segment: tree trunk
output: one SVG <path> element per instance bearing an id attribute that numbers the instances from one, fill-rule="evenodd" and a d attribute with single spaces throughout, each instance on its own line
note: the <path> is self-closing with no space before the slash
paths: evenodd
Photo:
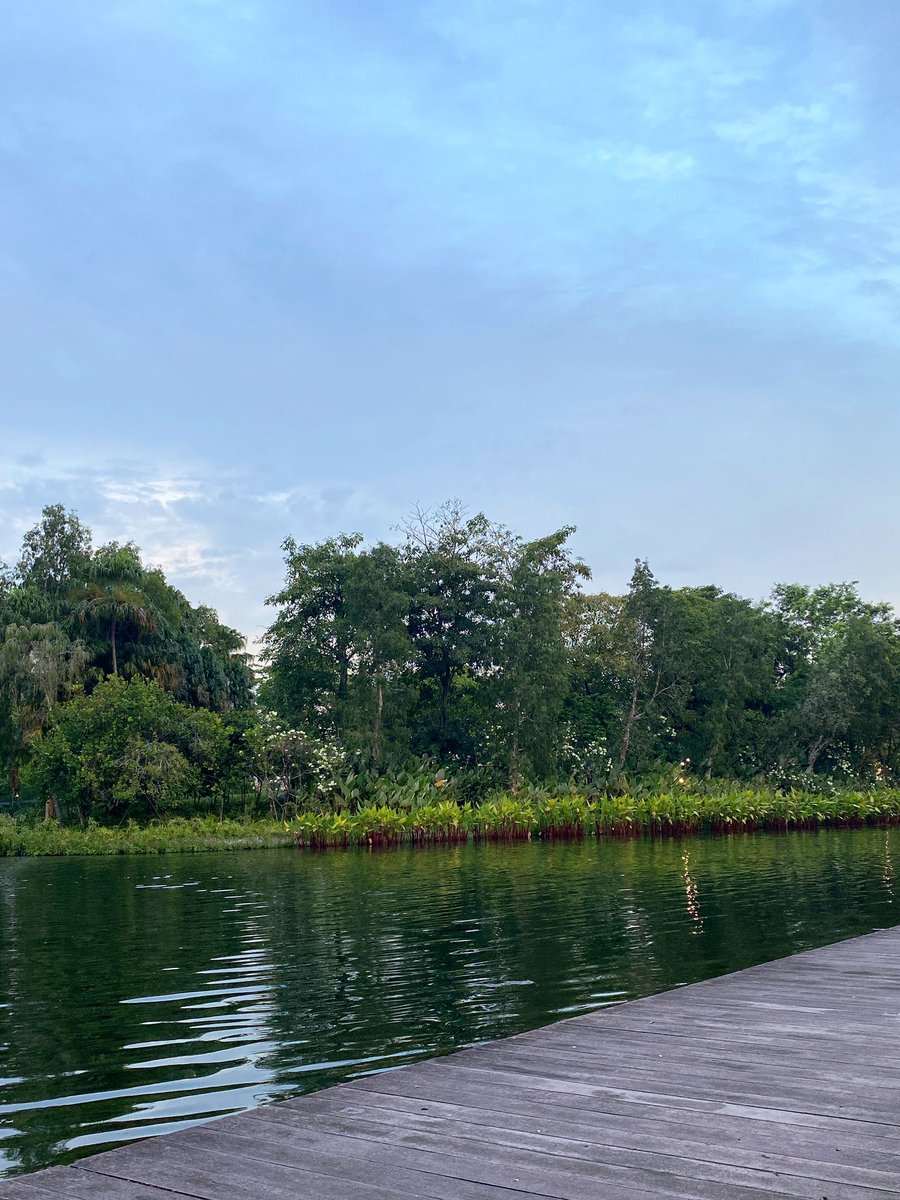
<path id="1" fill-rule="evenodd" d="M 828 738 L 820 738 L 814 745 L 810 751 L 806 770 L 809 775 L 813 774 L 817 760 L 827 744 Z"/>
<path id="2" fill-rule="evenodd" d="M 376 711 L 373 738 L 373 757 L 376 764 L 380 762 L 381 756 L 383 707 L 384 700 L 383 697 L 383 685 L 380 679 L 376 685 Z"/>
<path id="3" fill-rule="evenodd" d="M 117 657 L 116 634 L 117 621 L 114 615 L 111 621 L 111 631 L 110 636 L 111 644 L 112 666 L 112 672 L 115 677 L 118 674 L 117 667 Z"/>
<path id="4" fill-rule="evenodd" d="M 716 729 L 706 762 L 705 779 L 711 779 L 715 762 L 721 752 L 724 739 L 724 732 L 727 726 L 729 703 L 726 699 L 723 704 L 720 722 L 716 725 Z"/>
<path id="5" fill-rule="evenodd" d="M 520 773 L 519 766 L 520 756 L 519 733 L 518 724 L 515 725 L 512 737 L 510 749 L 509 772 L 509 783 L 510 791 L 515 794 L 518 791 L 520 782 Z"/>
<path id="6" fill-rule="evenodd" d="M 638 700 L 638 681 L 634 682 L 630 707 L 623 732 L 616 779 L 621 777 L 623 773 L 628 754 L 633 727 L 637 718 Z"/>
<path id="7" fill-rule="evenodd" d="M 521 782 L 521 731 L 523 720 L 521 689 L 517 688 L 514 694 L 514 709 L 515 715 L 511 734 L 509 766 L 509 788 L 514 794 L 518 792 Z"/>
<path id="8" fill-rule="evenodd" d="M 336 723 L 338 730 L 343 730 L 346 725 L 347 713 L 346 713 L 349 684 L 349 651 L 347 645 L 339 642 L 337 649 L 338 678 L 337 685 L 335 716 Z"/>
<path id="9" fill-rule="evenodd" d="M 442 740 L 449 724 L 450 693 L 452 682 L 452 677 L 450 671 L 448 670 L 441 674 L 439 679 L 440 685 L 440 697 L 439 724 Z"/>
<path id="10" fill-rule="evenodd" d="M 19 797 L 20 777 L 19 767 L 17 763 L 13 763 L 10 767 L 8 772 L 9 786 L 11 798 L 11 812 L 15 812 Z"/>

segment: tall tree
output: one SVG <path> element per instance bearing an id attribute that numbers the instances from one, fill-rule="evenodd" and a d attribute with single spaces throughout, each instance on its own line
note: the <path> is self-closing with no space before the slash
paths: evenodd
<path id="1" fill-rule="evenodd" d="M 627 670 L 621 636 L 625 598 L 604 593 L 588 595 L 576 591 L 568 600 L 566 608 L 565 638 L 569 656 L 569 687 L 565 702 L 565 730 L 562 748 L 568 770 L 591 787 L 600 788 L 606 784 L 611 768 L 610 747 L 619 730 Z"/>
<path id="2" fill-rule="evenodd" d="M 111 658 L 111 673 L 118 676 L 118 649 L 117 636 L 122 626 L 127 624 L 152 631 L 156 626 L 156 618 L 143 587 L 145 574 L 137 547 L 130 543 L 122 545 L 114 542 L 101 548 L 95 553 L 86 570 L 84 581 L 73 594 L 73 609 L 76 616 L 83 621 L 106 628 Z"/>
<path id="3" fill-rule="evenodd" d="M 340 730 L 345 723 L 351 668 L 357 647 L 356 615 L 348 610 L 347 596 L 358 562 L 362 535 L 344 534 L 317 544 L 300 544 L 290 537 L 283 544 L 287 574 L 284 588 L 266 601 L 279 609 L 275 620 L 264 643 L 269 677 L 263 692 L 284 715 L 315 728 L 330 727 Z"/>
<path id="4" fill-rule="evenodd" d="M 7 767 L 11 795 L 14 799 L 19 793 L 19 773 L 31 745 L 50 724 L 57 704 L 68 698 L 74 685 L 81 680 L 89 655 L 80 641 L 70 639 L 57 624 L 49 624 L 26 626 L 7 625 L 0 647 L 0 707 L 3 727 L 0 735 Z M 51 793 L 47 796 L 45 815 L 50 820 L 58 816 L 55 795 Z"/>
<path id="5" fill-rule="evenodd" d="M 62 503 L 44 507 L 39 522 L 25 534 L 17 571 L 18 577 L 24 587 L 32 587 L 40 592 L 54 596 L 62 596 L 87 568 L 91 553 L 91 533 L 74 512 L 66 510 Z"/>
<path id="6" fill-rule="evenodd" d="M 763 726 L 771 717 L 774 706 L 774 666 L 778 650 L 778 625 L 769 612 L 757 605 L 711 586 L 675 592 L 692 614 L 695 634 L 689 666 L 690 690 L 678 719 L 679 728 L 674 746 L 679 757 L 688 757 L 705 776 L 733 776 L 761 769 L 765 764 Z"/>
<path id="7" fill-rule="evenodd" d="M 588 569 L 569 554 L 566 545 L 575 528 L 565 528 L 529 543 L 518 538 L 505 538 L 501 551 L 501 581 L 496 600 L 496 671 L 489 676 L 504 748 L 510 787 L 517 788 L 526 769 L 542 778 L 552 774 L 556 766 L 561 719 L 569 682 L 570 657 L 565 639 L 566 604 L 580 580 L 590 577 Z"/>
<path id="8" fill-rule="evenodd" d="M 450 502 L 433 511 L 417 510 L 404 527 L 405 543 L 402 553 L 408 570 L 411 598 L 407 628 L 416 653 L 420 697 L 417 738 L 419 750 L 431 753 L 469 758 L 475 749 L 470 731 L 454 710 L 454 687 L 464 677 L 477 678 L 490 658 L 494 602 L 501 586 L 498 565 L 497 544 L 508 536 L 479 514 L 468 519 L 458 502 Z"/>
<path id="9" fill-rule="evenodd" d="M 365 745 L 375 765 L 382 762 L 386 743 L 402 752 L 408 745 L 407 715 L 409 704 L 409 690 L 403 677 L 413 669 L 415 654 L 407 627 L 410 599 L 405 567 L 398 549 L 380 542 L 358 557 L 347 581 L 346 600 L 347 619 L 354 630 L 355 646 L 355 676 L 352 691 L 353 722 L 358 746 Z"/>

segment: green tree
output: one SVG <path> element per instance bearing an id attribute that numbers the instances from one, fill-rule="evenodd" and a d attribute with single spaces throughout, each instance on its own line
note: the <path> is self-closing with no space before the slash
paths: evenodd
<path id="1" fill-rule="evenodd" d="M 87 568 L 91 553 L 91 534 L 74 512 L 66 510 L 62 503 L 44 507 L 39 522 L 25 534 L 17 571 L 18 578 L 24 588 L 32 587 L 42 593 L 57 597 L 62 596 Z"/>
<path id="2" fill-rule="evenodd" d="M 621 635 L 625 598 L 604 593 L 590 595 L 576 592 L 567 599 L 564 630 L 569 659 L 569 684 L 564 707 L 565 725 L 562 748 L 566 770 L 583 785 L 596 790 L 606 786 L 613 766 L 609 748 L 617 735 L 621 719 L 626 665 Z"/>
<path id="3" fill-rule="evenodd" d="M 572 558 L 565 545 L 575 528 L 567 527 L 529 543 L 513 536 L 505 539 L 501 550 L 500 581 L 496 597 L 495 671 L 489 677 L 510 787 L 517 788 L 525 770 L 542 778 L 552 775 L 556 766 L 562 714 L 569 685 L 570 657 L 565 638 L 566 605 L 580 580 L 590 576 L 586 566 Z"/>
<path id="4" fill-rule="evenodd" d="M 765 765 L 765 739 L 763 730 L 773 711 L 775 680 L 774 666 L 778 649 L 778 626 L 769 612 L 757 605 L 711 586 L 674 593 L 691 611 L 695 630 L 690 678 L 690 689 L 679 717 L 675 751 L 680 758 L 687 758 L 704 777 L 751 775 Z"/>
<path id="5" fill-rule="evenodd" d="M 0 741 L 13 801 L 18 796 L 20 772 L 32 742 L 40 736 L 51 721 L 56 705 L 67 698 L 75 684 L 81 680 L 88 656 L 82 643 L 72 639 L 55 623 L 6 627 L 0 649 Z M 54 793 L 48 793 L 45 816 L 52 820 L 58 815 Z"/>
<path id="6" fill-rule="evenodd" d="M 284 589 L 269 601 L 280 609 L 266 639 L 268 678 L 262 694 L 285 718 L 319 734 L 331 730 L 360 753 L 367 752 L 376 762 L 381 760 L 385 740 L 393 741 L 397 721 L 402 719 L 403 674 L 413 653 L 405 624 L 410 599 L 404 585 L 404 567 L 397 549 L 381 543 L 367 550 L 361 547 L 361 535 L 342 535 L 315 545 L 299 545 L 290 538 L 284 544 L 287 575 Z"/>
<path id="7" fill-rule="evenodd" d="M 145 574 L 137 547 L 130 543 L 125 544 L 112 543 L 97 550 L 86 569 L 84 582 L 72 594 L 73 614 L 82 621 L 105 629 L 108 637 L 112 675 L 118 675 L 118 654 L 117 635 L 124 624 L 152 631 L 156 628 L 156 617 L 151 607 L 144 586 Z"/>
<path id="8" fill-rule="evenodd" d="M 354 633 L 354 673 L 352 678 L 350 718 L 345 724 L 346 732 L 354 736 L 358 747 L 365 747 L 375 765 L 382 763 L 386 743 L 393 752 L 402 753 L 408 746 L 408 716 L 410 704 L 409 674 L 413 667 L 415 655 L 407 626 L 410 600 L 405 567 L 398 549 L 380 542 L 358 557 L 347 579 L 345 615 Z"/>
<path id="9" fill-rule="evenodd" d="M 344 534 L 317 544 L 299 544 L 291 537 L 283 542 L 287 575 L 284 587 L 266 602 L 278 608 L 278 614 L 264 641 L 268 673 L 263 695 L 285 717 L 315 729 L 344 728 L 350 676 L 357 648 L 357 629 L 353 613 L 348 610 L 347 597 L 358 562 L 362 535 Z"/>
<path id="10" fill-rule="evenodd" d="M 660 737 L 674 733 L 670 715 L 678 708 L 688 682 L 686 643 L 688 635 L 681 607 L 674 601 L 671 590 L 658 584 L 646 561 L 637 560 L 622 610 L 618 632 L 622 653 L 624 702 L 619 729 L 616 773 L 619 777 L 632 764 L 639 770 L 648 768 L 659 755 Z"/>
<path id="11" fill-rule="evenodd" d="M 227 731 L 218 715 L 184 706 L 153 682 L 111 676 L 98 685 L 90 695 L 80 694 L 55 711 L 50 728 L 35 746 L 29 770 L 32 780 L 48 794 L 55 794 L 76 809 L 82 819 L 121 820 L 127 817 L 143 818 L 176 811 L 189 801 L 214 796 L 217 781 L 223 778 L 229 751 Z"/>
<path id="12" fill-rule="evenodd" d="M 781 643 L 776 665 L 778 705 L 777 719 L 772 723 L 773 756 L 782 772 L 797 768 L 812 774 L 823 763 L 857 775 L 875 760 L 892 760 L 896 738 L 896 659 L 900 627 L 889 605 L 863 602 L 854 583 L 809 588 L 798 584 L 776 586 L 769 607 L 780 623 Z"/>
<path id="13" fill-rule="evenodd" d="M 468 519 L 458 502 L 449 502 L 435 511 L 417 510 L 404 526 L 405 540 L 402 552 L 408 575 L 410 603 L 407 625 L 415 656 L 419 696 L 414 736 L 418 751 L 470 760 L 478 744 L 471 727 L 472 704 L 466 702 L 491 659 L 493 622 L 497 615 L 494 604 L 500 589 L 499 552 L 509 533 L 492 525 L 482 513 Z M 471 686 L 461 686 L 466 679 Z"/>

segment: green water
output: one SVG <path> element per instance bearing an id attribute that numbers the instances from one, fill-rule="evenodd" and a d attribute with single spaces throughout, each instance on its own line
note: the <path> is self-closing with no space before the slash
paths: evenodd
<path id="1" fill-rule="evenodd" d="M 279 851 L 121 859 L 0 860 L 0 1174 L 27 1171 L 140 1137 L 559 1019 L 896 923 L 894 860 L 900 856 L 900 831 L 867 830 L 710 840 L 466 847 L 371 854 Z"/>

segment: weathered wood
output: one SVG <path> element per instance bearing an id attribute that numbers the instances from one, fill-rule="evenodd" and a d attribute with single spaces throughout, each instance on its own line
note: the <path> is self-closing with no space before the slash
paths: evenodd
<path id="1" fill-rule="evenodd" d="M 305 1097 L 132 1144 L 0 1185 L 0 1200 L 313 1200 L 526 1200 L 529 1196 L 560 1200 L 759 1200 L 771 1196 L 809 1200 L 884 1200 L 900 1196 L 900 935 L 899 927 L 569 1020 L 456 1054 L 366 1077 Z"/>

